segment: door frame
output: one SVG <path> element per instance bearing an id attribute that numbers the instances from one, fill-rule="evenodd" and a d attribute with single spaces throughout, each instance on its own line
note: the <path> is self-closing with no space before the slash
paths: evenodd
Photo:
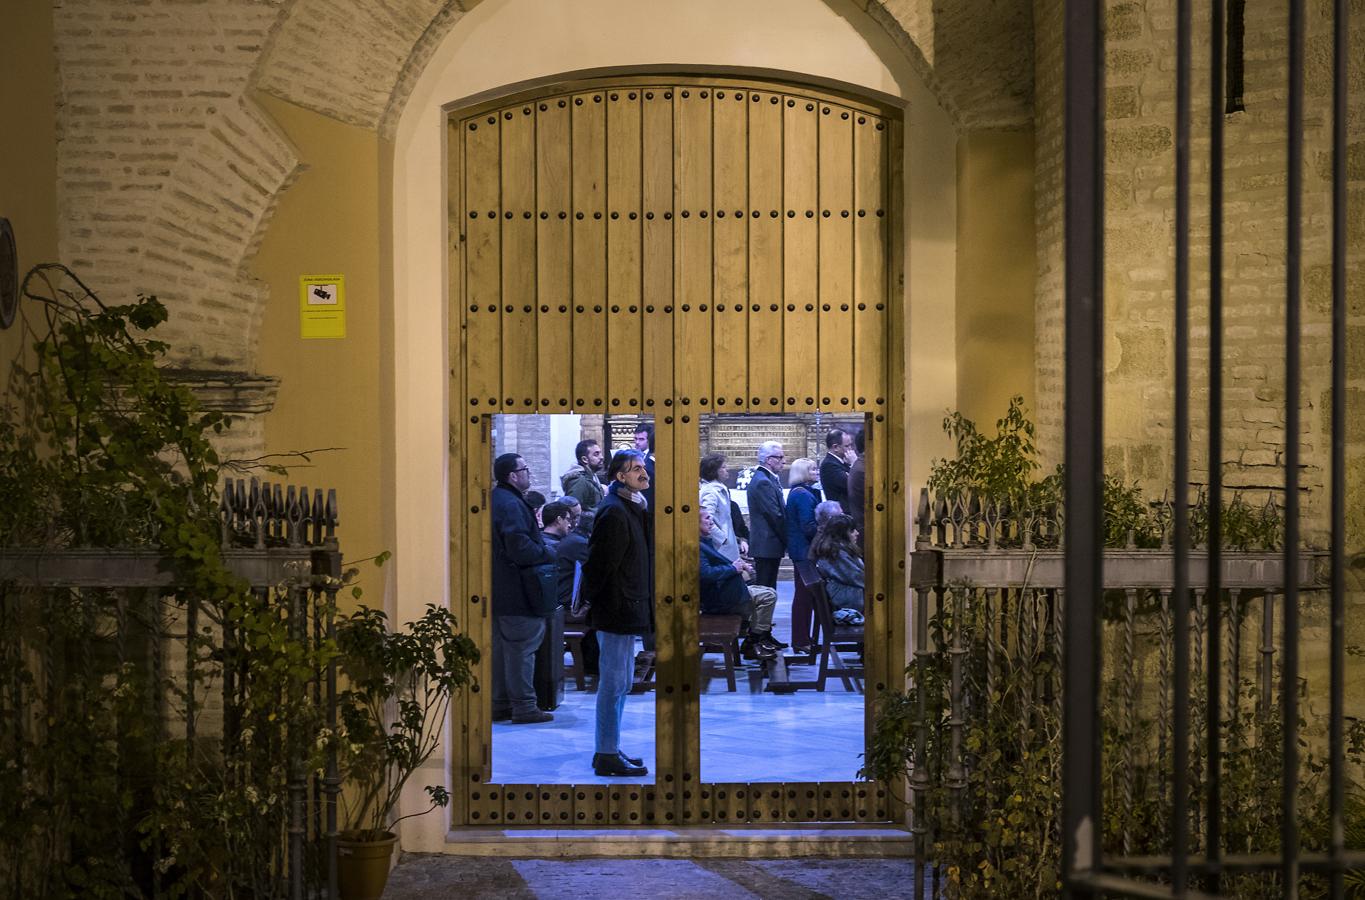
<path id="1" fill-rule="evenodd" d="M 657 458 L 669 461 L 673 478 L 660 478 L 655 497 L 663 536 L 657 545 L 656 619 L 657 623 L 656 760 L 653 785 L 509 785 L 487 783 L 491 762 L 490 704 L 475 686 L 454 701 L 451 728 L 452 827 L 621 827 L 901 821 L 905 809 L 899 792 L 884 785 L 851 782 L 700 784 L 697 673 L 695 501 L 685 500 L 697 470 L 699 414 L 827 410 L 868 415 L 868 546 L 883 547 L 883 563 L 869 571 L 865 711 L 869 730 L 878 694 L 903 683 L 908 602 L 906 515 L 905 405 L 903 143 L 906 106 L 900 99 L 785 73 L 749 74 L 696 67 L 683 74 L 664 66 L 625 70 L 596 70 L 505 87 L 447 106 L 447 135 L 459 134 L 459 123 L 510 106 L 574 92 L 629 86 L 697 85 L 712 89 L 752 89 L 798 94 L 880 116 L 887 124 L 885 335 L 881 396 L 837 398 L 793 397 L 772 406 L 725 410 L 675 389 L 664 397 L 640 392 L 638 411 L 654 415 Z M 450 592 L 452 612 L 482 648 L 490 643 L 489 592 L 491 546 L 488 507 L 491 414 L 545 411 L 609 412 L 621 397 L 601 397 L 602 405 L 588 407 L 580 397 L 572 409 L 558 409 L 542 396 L 517 409 L 512 398 L 469 397 L 465 364 L 470 343 L 464 274 L 464 141 L 447 139 L 448 189 L 451 198 L 449 292 L 450 451 Z M 479 685 L 488 684 L 487 656 L 478 667 Z"/>

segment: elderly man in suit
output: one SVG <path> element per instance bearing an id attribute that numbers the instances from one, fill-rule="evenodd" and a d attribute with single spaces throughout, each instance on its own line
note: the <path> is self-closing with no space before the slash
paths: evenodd
<path id="1" fill-rule="evenodd" d="M 755 582 L 775 589 L 779 565 L 785 553 L 785 506 L 779 476 L 784 467 L 785 457 L 783 446 L 776 441 L 766 441 L 759 446 L 757 453 L 758 466 L 754 470 L 746 491 L 749 508 L 750 549 L 755 560 Z"/>

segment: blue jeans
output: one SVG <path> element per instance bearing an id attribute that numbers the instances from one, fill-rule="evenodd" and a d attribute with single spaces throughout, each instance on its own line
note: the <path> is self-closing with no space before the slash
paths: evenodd
<path id="1" fill-rule="evenodd" d="M 546 626 L 544 617 L 500 616 L 493 619 L 493 649 L 492 666 L 493 686 L 492 711 L 495 717 L 508 714 L 514 717 L 522 717 L 535 714 L 538 710 L 534 681 L 536 652 L 544 637 Z"/>
<path id="2" fill-rule="evenodd" d="M 615 754 L 619 752 L 620 726 L 626 699 L 630 691 L 634 675 L 635 635 L 610 633 L 598 630 L 597 635 L 600 650 L 599 661 L 599 678 L 597 686 L 595 752 L 601 754 Z"/>

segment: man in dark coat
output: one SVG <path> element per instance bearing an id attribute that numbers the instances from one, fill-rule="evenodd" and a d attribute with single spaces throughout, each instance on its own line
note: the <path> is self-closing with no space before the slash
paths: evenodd
<path id="1" fill-rule="evenodd" d="M 492 537 L 493 687 L 492 710 L 494 720 L 526 725 L 553 720 L 553 714 L 538 709 L 534 684 L 535 654 L 545 634 L 545 616 L 550 612 L 536 569 L 555 560 L 553 552 L 547 547 L 533 511 L 524 496 L 532 481 L 523 457 L 510 453 L 499 456 L 494 464 L 495 486 L 491 493 Z"/>
<path id="2" fill-rule="evenodd" d="M 588 621 L 597 631 L 599 647 L 599 677 L 596 704 L 596 730 L 593 769 L 598 776 L 631 777 L 646 775 L 648 771 L 641 759 L 627 756 L 620 749 L 620 723 L 633 678 L 636 639 L 649 633 L 653 601 L 654 567 L 652 520 L 645 507 L 643 493 L 650 483 L 642 453 L 624 449 L 613 456 L 608 470 L 609 492 L 597 507 L 581 587 L 589 606 Z"/>
<path id="3" fill-rule="evenodd" d="M 849 515 L 853 518 L 855 527 L 858 533 L 858 544 L 861 549 L 863 545 L 863 533 L 865 529 L 865 508 L 867 500 L 865 494 L 865 429 L 859 429 L 854 440 L 857 457 L 851 466 L 848 483 L 849 491 L 847 501 L 844 505 Z"/>
<path id="4" fill-rule="evenodd" d="M 772 637 L 772 620 L 777 597 L 776 590 L 766 586 L 745 584 L 744 575 L 753 573 L 753 568 L 742 559 L 730 560 L 714 545 L 711 536 L 714 525 L 710 512 L 704 508 L 699 508 L 700 537 L 699 580 L 701 613 L 709 615 L 739 615 L 747 628 L 747 635 L 741 646 L 741 653 L 748 659 L 773 658 L 781 647 Z"/>
<path id="5" fill-rule="evenodd" d="M 754 558 L 756 571 L 755 582 L 776 589 L 778 568 L 785 553 L 785 505 L 778 475 L 783 469 L 785 457 L 783 446 L 772 440 L 759 445 L 757 456 L 759 465 L 754 469 L 746 491 L 749 508 L 750 551 Z"/>
<path id="6" fill-rule="evenodd" d="M 857 455 L 854 449 L 852 436 L 840 428 L 833 428 L 827 433 L 826 440 L 827 452 L 820 464 L 820 479 L 822 492 L 825 499 L 838 502 L 846 514 L 850 513 L 849 502 L 849 477 L 852 464 Z"/>

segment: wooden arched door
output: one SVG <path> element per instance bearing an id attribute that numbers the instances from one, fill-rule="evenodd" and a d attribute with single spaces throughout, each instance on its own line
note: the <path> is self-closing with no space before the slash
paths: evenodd
<path id="1" fill-rule="evenodd" d="M 656 486 L 658 679 L 656 782 L 651 786 L 580 790 L 570 785 L 489 785 L 490 714 L 486 693 L 466 692 L 454 717 L 454 825 L 680 824 L 895 819 L 897 805 L 884 787 L 846 782 L 758 786 L 698 784 L 696 483 L 699 416 L 710 412 L 861 411 L 868 416 L 868 716 L 880 691 L 899 681 L 904 665 L 905 594 L 903 366 L 899 216 L 901 137 L 898 111 L 826 90 L 756 79 L 649 75 L 562 84 L 456 110 L 449 117 L 450 262 L 451 594 L 453 610 L 482 646 L 488 646 L 489 416 L 496 413 L 646 413 L 655 416 L 657 455 L 672 471 L 659 472 Z"/>

